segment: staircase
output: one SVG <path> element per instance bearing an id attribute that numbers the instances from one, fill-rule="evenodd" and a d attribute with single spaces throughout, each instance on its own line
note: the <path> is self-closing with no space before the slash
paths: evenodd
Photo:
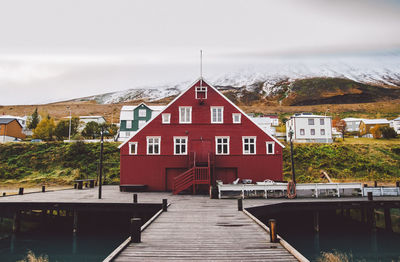
<path id="1" fill-rule="evenodd" d="M 206 163 L 207 166 L 196 166 L 195 154 L 189 154 L 189 163 L 193 158 L 193 163 L 189 165 L 192 166 L 188 170 L 176 177 L 175 176 L 174 183 L 173 194 L 177 194 L 183 191 L 192 187 L 193 194 L 196 194 L 196 186 L 201 184 L 210 185 L 210 155 L 208 155 L 208 163 Z"/>

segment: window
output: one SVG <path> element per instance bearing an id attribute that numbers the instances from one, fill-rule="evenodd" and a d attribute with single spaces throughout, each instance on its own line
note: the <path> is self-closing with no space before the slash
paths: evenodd
<path id="1" fill-rule="evenodd" d="M 130 137 L 130 132 L 126 132 L 125 135 L 126 133 L 126 137 Z"/>
<path id="2" fill-rule="evenodd" d="M 233 113 L 232 116 L 233 119 L 233 123 L 241 123 L 241 114 L 239 113 Z"/>
<path id="3" fill-rule="evenodd" d="M 136 155 L 137 153 L 137 144 L 139 143 L 135 142 L 129 142 L 129 155 Z"/>
<path id="4" fill-rule="evenodd" d="M 170 122 L 170 120 L 171 114 L 167 113 L 163 114 L 162 115 L 162 123 L 165 124 L 169 124 Z"/>
<path id="5" fill-rule="evenodd" d="M 139 117 L 146 117 L 146 109 L 139 109 Z"/>
<path id="6" fill-rule="evenodd" d="M 229 137 L 217 137 L 215 138 L 216 144 L 216 154 L 219 155 L 228 155 L 229 153 Z"/>
<path id="7" fill-rule="evenodd" d="M 311 135 L 315 135 L 315 129 L 310 129 L 310 131 Z"/>
<path id="8" fill-rule="evenodd" d="M 138 123 L 138 129 L 140 129 L 146 124 L 146 120 L 139 120 Z"/>
<path id="9" fill-rule="evenodd" d="M 179 123 L 191 123 L 192 121 L 192 107 L 179 107 Z"/>
<path id="10" fill-rule="evenodd" d="M 321 135 L 325 135 L 325 129 L 321 129 L 320 132 Z"/>
<path id="11" fill-rule="evenodd" d="M 256 154 L 256 137 L 242 137 L 243 149 L 243 154 Z"/>
<path id="12" fill-rule="evenodd" d="M 187 137 L 174 137 L 174 154 L 177 155 L 187 155 Z"/>
<path id="13" fill-rule="evenodd" d="M 320 125 L 324 125 L 324 121 L 325 122 L 323 118 L 321 118 L 320 121 Z"/>
<path id="14" fill-rule="evenodd" d="M 304 129 L 300 129 L 300 135 L 305 135 L 305 130 Z"/>
<path id="15" fill-rule="evenodd" d="M 150 155 L 158 155 L 160 154 L 161 138 L 162 137 L 147 137 L 147 154 Z"/>
<path id="16" fill-rule="evenodd" d="M 126 121 L 126 128 L 128 129 L 132 128 L 132 121 L 128 121 L 130 120 Z"/>
<path id="17" fill-rule="evenodd" d="M 308 119 L 308 125 L 314 125 L 314 119 Z"/>
<path id="18" fill-rule="evenodd" d="M 223 123 L 223 107 L 211 107 L 211 123 Z"/>
<path id="19" fill-rule="evenodd" d="M 274 144 L 276 143 L 272 142 L 266 142 L 266 154 L 274 154 Z"/>
<path id="20" fill-rule="evenodd" d="M 207 87 L 201 86 L 197 86 L 195 91 L 196 93 L 196 99 L 207 99 Z"/>

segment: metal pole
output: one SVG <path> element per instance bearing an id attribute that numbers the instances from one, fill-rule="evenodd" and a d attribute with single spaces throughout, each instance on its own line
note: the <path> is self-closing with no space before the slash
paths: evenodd
<path id="1" fill-rule="evenodd" d="M 290 140 L 291 156 L 291 160 L 292 176 L 292 180 L 295 185 L 296 183 L 295 170 L 294 166 L 293 151 L 293 143 L 292 141 L 293 131 L 290 127 L 289 136 L 290 136 Z"/>
<path id="2" fill-rule="evenodd" d="M 102 197 L 102 173 L 103 157 L 103 135 L 104 131 L 102 126 L 101 128 L 101 136 L 100 153 L 100 164 L 99 181 L 99 193 L 98 198 L 101 199 Z"/>
<path id="3" fill-rule="evenodd" d="M 71 113 L 71 109 L 72 108 L 68 107 L 70 113 L 69 120 L 69 139 L 68 139 L 70 142 L 71 138 L 71 122 L 72 118 Z"/>
<path id="4" fill-rule="evenodd" d="M 328 121 L 325 120 L 327 120 L 326 115 L 328 111 L 329 113 L 329 107 L 325 112 L 324 121 L 326 121 L 326 126 L 325 131 L 326 129 L 325 133 L 326 132 L 325 134 L 326 138 L 326 143 L 328 143 L 328 128 L 329 126 Z"/>

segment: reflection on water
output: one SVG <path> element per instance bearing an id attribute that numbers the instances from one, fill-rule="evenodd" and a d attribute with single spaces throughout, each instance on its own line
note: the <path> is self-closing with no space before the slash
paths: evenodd
<path id="1" fill-rule="evenodd" d="M 37 256 L 42 255 L 47 255 L 50 261 L 101 261 L 113 251 L 128 235 L 126 232 L 109 232 L 100 234 L 90 233 L 83 233 L 74 236 L 72 233 L 54 233 L 46 232 L 44 233 L 22 233 L 0 241 L 0 255 L 1 261 L 10 261 L 14 262 L 25 258 L 28 251 L 30 250 Z"/>
<path id="2" fill-rule="evenodd" d="M 321 252 L 325 252 L 332 253 L 337 252 L 346 255 L 354 261 L 380 261 L 385 262 L 400 261 L 400 234 L 387 232 L 381 229 L 373 230 L 364 224 L 358 221 L 329 212 L 324 213 L 320 213 L 320 231 L 315 233 L 313 225 L 313 217 L 311 212 L 291 212 L 274 216 L 278 219 L 279 234 L 288 242 L 311 261 L 317 261 L 321 256 Z M 268 216 L 258 216 L 260 220 L 264 222 L 268 220 Z"/>

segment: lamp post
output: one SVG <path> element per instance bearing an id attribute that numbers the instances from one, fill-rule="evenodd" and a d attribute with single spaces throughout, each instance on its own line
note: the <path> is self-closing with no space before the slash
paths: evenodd
<path id="1" fill-rule="evenodd" d="M 294 133 L 292 129 L 292 127 L 290 127 L 289 134 L 290 141 L 291 155 L 291 162 L 292 176 L 292 180 L 295 185 L 296 183 L 295 172 L 293 156 L 293 145 L 292 138 Z"/>
<path id="2" fill-rule="evenodd" d="M 71 122 L 72 118 L 71 113 L 71 109 L 69 105 L 67 108 L 68 109 L 70 113 L 69 120 L 69 136 L 68 134 L 69 139 L 68 139 L 70 143 L 71 137 Z"/>
<path id="3" fill-rule="evenodd" d="M 326 121 L 327 124 L 326 125 L 325 133 L 326 139 L 326 143 L 328 143 L 328 131 L 329 125 L 326 117 L 327 113 L 328 111 L 329 113 L 329 108 L 327 108 L 326 112 L 325 110 L 324 121 Z"/>
<path id="4" fill-rule="evenodd" d="M 101 129 L 101 133 L 100 156 L 99 179 L 99 187 L 98 198 L 101 199 L 102 197 L 102 175 L 103 157 L 103 139 L 104 129 L 102 125 Z"/>

